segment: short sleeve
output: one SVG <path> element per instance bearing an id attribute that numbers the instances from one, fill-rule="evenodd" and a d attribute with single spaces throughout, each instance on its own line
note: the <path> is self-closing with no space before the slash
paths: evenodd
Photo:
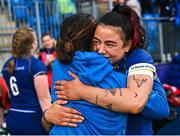
<path id="1" fill-rule="evenodd" d="M 30 64 L 31 68 L 31 72 L 33 76 L 34 77 L 35 77 L 41 74 L 47 74 L 47 69 L 44 63 L 40 60 L 33 57 L 32 56 L 31 66 Z"/>
<path id="2" fill-rule="evenodd" d="M 148 54 L 145 50 L 139 49 L 133 51 L 129 54 L 128 54 L 126 62 L 126 68 L 129 69 L 132 65 L 140 63 L 146 63 L 153 64 L 154 63 L 153 59 L 150 54 Z"/>

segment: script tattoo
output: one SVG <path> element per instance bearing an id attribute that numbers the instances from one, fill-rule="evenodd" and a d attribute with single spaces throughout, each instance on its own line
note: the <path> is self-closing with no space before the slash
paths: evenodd
<path id="1" fill-rule="evenodd" d="M 106 108 L 109 110 L 112 110 L 112 104 L 108 104 L 107 106 L 106 104 Z"/>
<path id="2" fill-rule="evenodd" d="M 119 93 L 120 91 L 120 96 L 122 96 L 122 90 L 120 88 Z"/>
<path id="3" fill-rule="evenodd" d="M 98 99 L 99 95 L 97 95 L 96 98 L 96 105 L 98 103 Z"/>
<path id="4" fill-rule="evenodd" d="M 143 83 L 146 82 L 147 82 L 147 78 L 143 79 L 139 79 L 135 77 L 137 76 L 133 75 L 133 80 L 135 80 L 137 84 L 137 87 L 140 88 Z"/>

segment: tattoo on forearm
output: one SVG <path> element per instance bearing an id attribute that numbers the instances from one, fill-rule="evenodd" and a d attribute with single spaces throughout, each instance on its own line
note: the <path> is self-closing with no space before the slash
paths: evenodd
<path id="1" fill-rule="evenodd" d="M 140 88 L 141 87 L 143 83 L 147 82 L 147 78 L 141 79 L 136 78 L 136 77 L 137 76 L 133 75 L 133 80 L 135 80 L 138 88 Z"/>
<path id="2" fill-rule="evenodd" d="M 116 93 L 116 90 L 118 89 L 114 88 L 112 89 L 108 89 L 107 88 L 105 97 L 107 97 L 107 96 L 110 92 L 114 97 Z"/>
<path id="3" fill-rule="evenodd" d="M 133 97 L 137 97 L 138 95 L 135 91 L 134 94 L 135 96 Z"/>
<path id="4" fill-rule="evenodd" d="M 122 90 L 121 89 L 119 90 L 120 96 L 122 96 Z"/>
<path id="5" fill-rule="evenodd" d="M 112 104 L 109 104 L 105 106 L 108 110 L 112 110 Z"/>
<path id="6" fill-rule="evenodd" d="M 109 90 L 105 90 L 105 96 L 106 98 L 109 93 Z"/>
<path id="7" fill-rule="evenodd" d="M 96 98 L 96 104 L 98 104 L 98 99 L 99 95 L 97 95 Z"/>
<path id="8" fill-rule="evenodd" d="M 110 92 L 114 97 L 116 93 L 116 89 L 109 89 Z"/>
<path id="9" fill-rule="evenodd" d="M 116 93 L 116 89 L 109 89 L 110 92 L 114 97 Z"/>

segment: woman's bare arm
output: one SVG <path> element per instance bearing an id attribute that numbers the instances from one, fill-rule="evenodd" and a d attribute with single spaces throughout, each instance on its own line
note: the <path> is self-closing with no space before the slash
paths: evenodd
<path id="1" fill-rule="evenodd" d="M 142 111 L 148 99 L 150 93 L 152 89 L 153 81 L 149 76 L 143 75 L 134 75 L 128 76 L 127 83 L 127 88 L 104 89 L 83 84 L 78 78 L 76 75 L 70 72 L 70 75 L 75 79 L 71 81 L 57 81 L 56 84 L 55 89 L 57 90 L 61 90 L 56 92 L 56 93 L 60 99 L 61 98 L 69 100 L 77 100 L 82 99 L 94 104 L 96 104 L 103 107 L 113 111 L 130 113 L 134 113 L 134 114 L 138 113 Z"/>
<path id="2" fill-rule="evenodd" d="M 49 107 L 51 106 L 51 99 L 49 90 L 48 83 L 47 75 L 39 75 L 34 78 L 34 83 L 37 94 L 39 101 L 42 111 L 43 111 Z"/>
<path id="3" fill-rule="evenodd" d="M 51 122 L 52 123 L 58 125 L 65 126 L 76 127 L 77 126 L 77 122 L 82 122 L 84 118 L 84 117 L 81 116 L 81 113 L 74 109 L 63 106 L 66 102 L 61 100 L 57 101 L 52 104 L 51 103 L 51 99 L 48 87 L 48 83 L 47 76 L 45 75 L 40 75 L 36 77 L 35 76 L 34 84 L 35 82 L 35 86 L 39 100 L 42 110 L 43 111 L 45 111 L 43 116 L 42 119 L 43 126 L 45 127 L 48 132 L 52 126 Z"/>
<path id="4" fill-rule="evenodd" d="M 44 113 L 44 114 L 42 118 L 42 122 L 44 127 L 49 133 L 49 131 L 53 125 L 52 124 L 63 126 L 76 127 L 78 122 L 82 122 L 84 119 L 79 111 L 76 110 L 68 107 L 63 106 L 63 104 L 65 104 L 68 102 L 63 100 L 62 100 L 58 100 L 54 102 Z"/>

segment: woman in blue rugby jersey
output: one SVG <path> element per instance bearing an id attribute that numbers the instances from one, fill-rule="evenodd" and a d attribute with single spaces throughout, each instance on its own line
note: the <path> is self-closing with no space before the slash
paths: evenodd
<path id="1" fill-rule="evenodd" d="M 10 108 L 7 115 L 7 126 L 8 130 L 11 135 L 37 135 L 41 134 L 42 135 L 47 133 L 43 127 L 41 122 L 42 112 L 46 109 L 51 105 L 50 92 L 49 94 L 47 75 L 47 70 L 45 65 L 38 59 L 32 56 L 37 46 L 36 37 L 35 33 L 31 28 L 25 27 L 17 30 L 13 36 L 12 43 L 12 55 L 7 61 L 4 65 L 2 70 L 3 76 L 9 88 L 10 96 Z"/>
<path id="2" fill-rule="evenodd" d="M 83 84 L 74 74 L 71 74 L 75 79 L 71 81 L 62 81 L 56 82 L 56 90 L 62 90 L 56 93 L 60 94 L 59 98 L 67 99 L 76 100 L 82 99 L 98 105 L 109 109 L 113 111 L 122 112 L 132 113 L 134 114 L 129 114 L 126 134 L 153 134 L 152 125 L 152 119 L 159 119 L 168 117 L 169 109 L 164 91 L 164 90 L 159 80 L 156 76 L 155 68 L 153 65 L 153 60 L 151 56 L 144 50 L 145 46 L 146 38 L 144 30 L 141 25 L 140 19 L 134 10 L 126 6 L 120 5 L 116 5 L 111 12 L 104 15 L 98 22 L 98 23 L 93 40 L 94 49 L 109 59 L 116 66 L 118 70 L 122 72 L 127 73 L 127 88 L 121 88 L 111 89 L 111 91 L 115 92 L 114 95 L 108 94 L 107 96 L 108 89 L 96 88 L 88 85 Z M 50 114 L 49 109 L 46 113 L 45 116 L 49 122 L 57 123 L 53 117 L 52 117 L 55 113 L 58 108 L 53 108 L 53 106 Z M 148 98 L 148 101 L 146 105 L 144 103 Z M 75 123 L 74 119 L 73 121 L 68 121 L 71 123 Z M 55 112 L 52 115 L 52 110 Z M 68 126 L 69 124 L 67 121 L 66 123 Z M 56 113 L 56 117 L 59 115 Z"/>
<path id="3" fill-rule="evenodd" d="M 82 13 L 80 13 L 66 18 L 62 23 L 61 28 L 60 39 L 57 44 L 57 60 L 55 60 L 52 67 L 53 79 L 53 87 L 57 80 L 72 80 L 72 77 L 68 73 L 68 71 L 72 71 L 78 75 L 81 81 L 87 84 L 107 89 L 116 87 L 120 88 L 125 87 L 125 75 L 120 73 L 116 71 L 108 59 L 101 55 L 96 52 L 91 52 L 91 44 L 94 32 L 96 26 L 96 22 L 94 18 L 89 15 Z M 77 127 L 70 127 L 66 126 L 54 125 L 50 132 L 51 135 L 98 135 L 105 134 L 103 135 L 111 134 L 118 135 L 125 134 L 126 130 L 127 114 L 114 112 L 103 108 L 96 105 L 83 100 L 76 101 L 69 101 L 63 106 L 74 108 L 80 112 L 84 117 L 83 122 L 79 123 Z M 53 88 L 52 87 L 51 93 L 53 103 L 58 99 Z M 110 94 L 114 92 L 109 91 Z"/>

